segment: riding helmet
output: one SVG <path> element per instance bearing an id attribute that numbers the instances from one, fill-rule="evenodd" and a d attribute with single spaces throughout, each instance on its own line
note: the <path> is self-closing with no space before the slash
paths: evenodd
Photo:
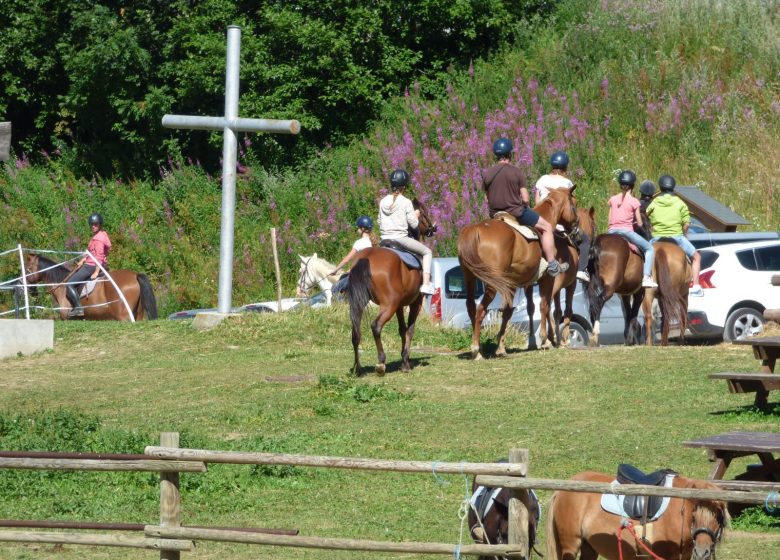
<path id="1" fill-rule="evenodd" d="M 390 179 L 391 187 L 395 190 L 402 188 L 408 185 L 409 179 L 409 174 L 405 170 L 401 169 L 395 169 L 391 174 Z"/>
<path id="2" fill-rule="evenodd" d="M 513 149 L 513 144 L 511 140 L 505 137 L 501 137 L 494 142 L 493 147 L 493 152 L 495 156 L 500 158 L 505 157 L 509 157 Z"/>
<path id="3" fill-rule="evenodd" d="M 628 186 L 633 187 L 636 181 L 636 176 L 634 172 L 630 170 L 623 170 L 618 177 L 618 181 L 621 186 Z"/>
<path id="4" fill-rule="evenodd" d="M 667 175 L 662 175 L 659 179 L 658 185 L 661 191 L 672 192 L 676 186 L 676 182 L 673 176 Z"/>
<path id="5" fill-rule="evenodd" d="M 95 214 L 90 215 L 88 219 L 88 223 L 90 226 L 94 225 L 98 225 L 102 227 L 103 223 L 103 219 L 101 215 L 97 213 L 93 213 Z"/>
<path id="6" fill-rule="evenodd" d="M 559 169 L 564 170 L 568 167 L 569 161 L 569 157 L 567 153 L 562 151 L 556 151 L 551 155 L 550 160 L 551 167 L 554 169 Z"/>
<path id="7" fill-rule="evenodd" d="M 373 228 L 373 223 L 372 219 L 368 216 L 362 214 L 357 220 L 356 224 L 358 228 L 368 229 L 369 230 Z"/>
<path id="8" fill-rule="evenodd" d="M 656 185 L 650 180 L 644 180 L 640 185 L 639 189 L 642 196 L 652 197 L 656 192 Z"/>

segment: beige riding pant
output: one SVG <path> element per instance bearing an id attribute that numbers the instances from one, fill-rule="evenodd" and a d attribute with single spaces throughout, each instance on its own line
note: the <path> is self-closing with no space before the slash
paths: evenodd
<path id="1" fill-rule="evenodd" d="M 432 253 L 431 249 L 422 243 L 409 237 L 393 239 L 394 242 L 408 250 L 418 255 L 422 258 L 422 268 L 424 274 L 430 274 L 432 259 Z"/>

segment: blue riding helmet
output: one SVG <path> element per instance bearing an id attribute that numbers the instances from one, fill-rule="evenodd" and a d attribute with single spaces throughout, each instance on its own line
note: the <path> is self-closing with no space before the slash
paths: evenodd
<path id="1" fill-rule="evenodd" d="M 630 170 L 623 170 L 618 177 L 618 181 L 621 186 L 625 185 L 633 187 L 636 181 L 636 176 L 634 172 Z"/>
<path id="2" fill-rule="evenodd" d="M 553 169 L 559 169 L 564 170 L 568 167 L 569 161 L 569 157 L 567 153 L 562 151 L 556 151 L 551 155 L 550 160 L 550 164 Z"/>
<path id="3" fill-rule="evenodd" d="M 656 192 L 656 185 L 650 180 L 645 180 L 641 183 L 639 189 L 642 196 L 652 197 Z"/>
<path id="4" fill-rule="evenodd" d="M 405 170 L 401 169 L 395 169 L 391 174 L 390 179 L 391 187 L 395 190 L 402 188 L 408 185 L 409 179 L 409 174 Z"/>
<path id="5" fill-rule="evenodd" d="M 673 176 L 667 175 L 662 175 L 659 179 L 658 186 L 662 192 L 669 192 L 673 191 L 676 185 L 676 182 Z"/>
<path id="6" fill-rule="evenodd" d="M 93 213 L 95 214 L 90 215 L 88 219 L 88 223 L 90 226 L 94 225 L 98 225 L 102 227 L 103 223 L 103 219 L 101 215 L 97 213 Z"/>
<path id="7" fill-rule="evenodd" d="M 368 229 L 369 230 L 373 228 L 373 223 L 372 219 L 368 216 L 362 214 L 357 220 L 356 224 L 358 228 Z"/>
<path id="8" fill-rule="evenodd" d="M 505 137 L 501 137 L 494 142 L 493 147 L 493 152 L 496 157 L 506 157 L 510 156 L 513 149 L 513 145 L 511 140 Z"/>

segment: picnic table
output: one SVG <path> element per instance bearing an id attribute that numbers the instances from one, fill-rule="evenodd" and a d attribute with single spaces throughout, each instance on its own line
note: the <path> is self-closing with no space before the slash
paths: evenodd
<path id="1" fill-rule="evenodd" d="M 762 366 L 760 372 L 752 373 L 739 372 L 713 373 L 708 376 L 713 379 L 725 379 L 728 383 L 731 393 L 746 393 L 755 392 L 755 406 L 759 408 L 767 408 L 769 391 L 780 389 L 780 375 L 775 375 L 774 371 L 777 359 L 780 355 L 780 336 L 772 336 L 738 340 L 734 340 L 732 344 L 752 346 L 755 358 L 761 360 Z"/>
<path id="2" fill-rule="evenodd" d="M 682 442 L 687 447 L 707 449 L 709 460 L 714 463 L 709 474 L 709 480 L 722 480 L 733 459 L 740 457 L 757 455 L 761 464 L 749 465 L 745 471 L 732 478 L 743 480 L 780 482 L 780 458 L 774 455 L 780 453 L 780 433 L 735 431 L 711 436 L 697 440 Z"/>

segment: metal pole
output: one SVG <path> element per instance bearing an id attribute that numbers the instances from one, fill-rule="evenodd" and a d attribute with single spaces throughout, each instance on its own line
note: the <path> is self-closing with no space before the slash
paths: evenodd
<path id="1" fill-rule="evenodd" d="M 223 130 L 222 202 L 221 219 L 219 284 L 218 289 L 218 309 L 220 313 L 229 313 L 232 305 L 232 281 L 234 228 L 237 146 L 236 133 L 227 126 Z M 229 26 L 227 36 L 225 117 L 227 121 L 237 118 L 239 99 L 239 73 L 241 30 L 238 26 Z"/>
<path id="2" fill-rule="evenodd" d="M 29 320 L 30 319 L 29 306 L 28 289 L 26 275 L 27 277 L 27 272 L 25 266 L 23 254 L 23 250 L 21 244 L 18 244 L 17 251 L 18 249 L 19 254 L 21 269 L 21 278 L 23 286 L 24 291 L 25 307 L 25 311 L 26 319 Z"/>

